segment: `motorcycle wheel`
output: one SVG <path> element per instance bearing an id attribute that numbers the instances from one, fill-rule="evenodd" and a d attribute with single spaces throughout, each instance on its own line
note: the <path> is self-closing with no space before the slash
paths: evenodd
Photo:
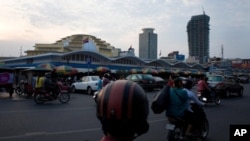
<path id="1" fill-rule="evenodd" d="M 215 104 L 218 105 L 221 103 L 220 97 L 216 96 L 215 99 Z"/>
<path id="2" fill-rule="evenodd" d="M 175 127 L 174 130 L 169 130 L 168 128 L 167 132 L 166 136 L 167 135 L 166 137 L 167 141 L 183 141 L 183 139 L 184 141 L 183 132 L 179 127 Z"/>
<path id="3" fill-rule="evenodd" d="M 61 93 L 58 98 L 61 103 L 68 103 L 70 100 L 70 94 L 66 93 Z"/>
<path id="4" fill-rule="evenodd" d="M 174 132 L 173 130 L 168 130 L 168 131 L 166 139 L 167 137 L 167 141 L 175 141 L 175 138 L 174 135 L 175 137 Z"/>
<path id="5" fill-rule="evenodd" d="M 18 88 L 15 88 L 15 93 L 18 95 L 22 95 L 22 91 L 20 87 L 16 87 Z"/>
<path id="6" fill-rule="evenodd" d="M 209 123 L 207 119 L 206 118 L 202 126 L 201 131 L 201 135 L 202 139 L 206 139 L 208 135 L 209 131 Z"/>
<path id="7" fill-rule="evenodd" d="M 35 93 L 34 98 L 35 103 L 39 104 L 43 104 L 45 102 L 44 99 L 44 95 L 40 94 L 36 94 Z"/>

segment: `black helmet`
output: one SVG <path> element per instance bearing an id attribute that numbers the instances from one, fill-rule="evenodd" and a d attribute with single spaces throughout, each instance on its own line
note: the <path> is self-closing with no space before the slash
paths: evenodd
<path id="1" fill-rule="evenodd" d="M 183 86 L 182 81 L 182 79 L 178 77 L 174 79 L 174 86 L 177 87 L 182 87 Z"/>
<path id="2" fill-rule="evenodd" d="M 190 90 L 191 88 L 192 90 L 193 85 L 193 81 L 189 79 L 184 79 L 182 80 L 183 86 L 183 87 Z"/>
<path id="3" fill-rule="evenodd" d="M 131 137 L 135 137 L 136 135 L 140 135 L 147 132 L 149 127 L 147 120 L 147 117 L 149 113 L 148 104 L 148 100 L 144 90 L 143 90 L 141 86 L 134 82 L 127 80 L 117 80 L 116 82 L 110 83 L 100 91 L 98 95 L 97 102 L 97 118 L 101 121 L 104 134 L 110 133 L 112 135 L 118 138 Z"/>

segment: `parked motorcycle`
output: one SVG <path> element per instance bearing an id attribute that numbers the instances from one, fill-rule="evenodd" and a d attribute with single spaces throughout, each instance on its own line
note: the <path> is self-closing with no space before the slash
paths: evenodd
<path id="1" fill-rule="evenodd" d="M 56 86 L 51 89 L 51 91 L 50 91 L 43 89 L 36 89 L 34 96 L 34 101 L 38 104 L 42 104 L 47 101 L 53 101 L 58 99 L 61 103 L 68 103 L 70 100 L 70 93 L 69 93 L 66 91 L 61 89 L 59 85 L 57 84 Z"/>
<path id="2" fill-rule="evenodd" d="M 167 134 L 167 140 L 170 141 L 183 141 L 192 140 L 190 141 L 204 140 L 207 138 L 209 131 L 209 123 L 203 108 L 195 104 L 192 104 L 192 108 L 194 112 L 198 112 L 200 118 L 199 119 L 201 120 L 200 123 L 203 123 L 196 127 L 193 127 L 192 132 L 196 135 L 192 136 L 186 136 L 185 133 L 187 129 L 188 123 L 184 120 L 180 118 L 171 116 L 168 116 L 168 122 L 166 126 Z"/>
<path id="3" fill-rule="evenodd" d="M 19 84 L 14 90 L 17 95 L 21 95 L 26 94 L 28 99 L 30 97 L 33 95 L 34 91 L 33 87 L 31 87 L 33 86 L 29 84 L 25 81 L 21 81 Z"/>

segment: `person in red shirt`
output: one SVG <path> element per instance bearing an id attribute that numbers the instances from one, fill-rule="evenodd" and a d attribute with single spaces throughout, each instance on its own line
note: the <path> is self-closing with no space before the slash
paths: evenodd
<path id="1" fill-rule="evenodd" d="M 134 82 L 126 80 L 118 80 L 108 84 L 102 89 L 98 95 L 97 100 L 96 108 L 97 116 L 101 123 L 104 135 L 101 139 L 101 141 L 133 141 L 136 137 L 141 135 L 147 132 L 149 128 L 149 123 L 148 125 L 147 119 L 149 112 L 149 103 L 145 92 L 140 85 Z"/>
<path id="2" fill-rule="evenodd" d="M 167 83 L 168 86 L 173 87 L 174 83 L 174 81 L 171 75 L 170 75 L 168 80 Z"/>
<path id="3" fill-rule="evenodd" d="M 203 94 L 209 94 L 209 96 L 211 92 L 212 93 L 210 88 L 209 88 L 208 84 L 207 80 L 208 82 L 208 77 L 204 76 L 200 79 L 202 80 L 199 80 L 197 84 L 197 88 L 198 92 L 201 92 Z"/>

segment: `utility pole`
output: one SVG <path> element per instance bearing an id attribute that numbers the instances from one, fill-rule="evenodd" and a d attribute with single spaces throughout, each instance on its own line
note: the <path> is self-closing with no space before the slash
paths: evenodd
<path id="1" fill-rule="evenodd" d="M 221 55 L 223 61 L 224 58 L 224 52 L 223 45 L 222 43 L 221 50 Z"/>
<path id="2" fill-rule="evenodd" d="M 20 57 L 22 57 L 22 45 L 20 48 Z"/>

